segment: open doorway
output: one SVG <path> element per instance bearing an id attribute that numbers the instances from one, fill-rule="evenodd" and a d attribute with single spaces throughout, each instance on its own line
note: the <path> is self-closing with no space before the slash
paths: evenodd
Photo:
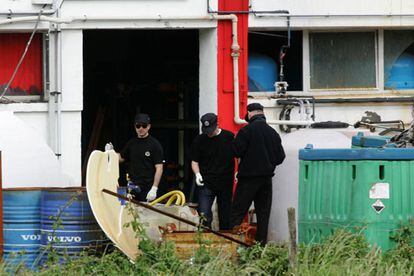
<path id="1" fill-rule="evenodd" d="M 88 156 L 93 149 L 103 150 L 105 143 L 111 141 L 118 153 L 128 140 L 136 135 L 133 125 L 135 113 L 149 113 L 152 123 L 150 134 L 160 141 L 164 149 L 164 175 L 160 189 L 165 191 L 179 188 L 183 190 L 188 197 L 191 193 L 192 177 L 189 155 L 190 144 L 198 133 L 199 101 L 199 35 L 197 30 L 89 30 L 84 32 L 84 91 L 82 121 L 82 161 L 86 164 Z M 125 170 L 120 167 L 120 183 L 125 184 Z"/>

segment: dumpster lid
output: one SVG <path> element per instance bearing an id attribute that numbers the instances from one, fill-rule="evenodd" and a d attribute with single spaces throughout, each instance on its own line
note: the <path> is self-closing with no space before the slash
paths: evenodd
<path id="1" fill-rule="evenodd" d="M 314 149 L 312 144 L 310 144 L 305 147 L 306 148 L 299 151 L 299 159 L 302 160 L 369 160 L 414 160 L 414 148 L 358 148 L 318 149 Z"/>

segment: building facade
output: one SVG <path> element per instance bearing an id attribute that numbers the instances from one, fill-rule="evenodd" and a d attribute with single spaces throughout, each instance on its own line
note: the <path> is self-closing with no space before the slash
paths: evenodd
<path id="1" fill-rule="evenodd" d="M 414 91 L 414 5 L 409 1 L 380 0 L 376 1 L 285 1 L 247 0 L 235 1 L 169 0 L 165 1 L 27 0 L 0 0 L 0 84 L 4 93 L 1 100 L 0 111 L 11 111 L 39 133 L 53 150 L 60 162 L 63 171 L 72 176 L 76 185 L 80 185 L 88 154 L 93 149 L 102 149 L 106 142 L 113 141 L 118 151 L 133 132 L 131 117 L 137 112 L 148 112 L 153 119 L 153 133 L 162 143 L 166 151 L 167 181 L 179 185 L 190 179 L 191 171 L 187 163 L 188 146 L 198 131 L 198 116 L 207 112 L 217 112 L 222 127 L 235 131 L 241 126 L 247 101 L 256 101 L 263 103 L 268 120 L 277 124 L 283 107 L 278 104 L 277 93 L 271 88 L 254 87 L 250 82 L 255 80 L 247 73 L 254 61 L 263 59 L 270 64 L 265 70 L 273 72 L 268 79 L 288 82 L 287 95 L 325 99 L 315 105 L 315 119 L 319 121 L 334 120 L 352 124 L 367 115 L 365 111 L 375 112 L 383 120 L 401 120 L 409 124 L 412 119 L 412 95 Z M 291 112 L 291 120 L 304 120 L 305 115 L 295 108 Z M 282 62 L 284 75 L 280 74 Z M 28 50 L 23 54 L 30 39 Z"/>

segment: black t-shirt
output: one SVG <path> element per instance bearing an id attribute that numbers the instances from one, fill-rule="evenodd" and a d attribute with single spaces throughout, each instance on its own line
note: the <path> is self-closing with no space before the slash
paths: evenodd
<path id="1" fill-rule="evenodd" d="M 232 147 L 232 143 L 235 135 L 229 131 L 222 129 L 220 134 L 213 137 L 209 137 L 205 134 L 198 135 L 191 146 L 191 160 L 198 162 L 201 174 L 205 184 L 208 187 L 216 189 L 227 183 L 231 188 L 233 180 L 235 161 L 233 156 Z"/>
<path id="2" fill-rule="evenodd" d="M 128 171 L 130 177 L 133 182 L 147 187 L 152 185 L 153 183 L 155 171 L 155 164 L 163 164 L 163 150 L 161 144 L 153 137 L 149 135 L 145 138 L 140 138 L 136 137 L 129 140 L 121 152 L 122 159 L 123 157 L 127 163 Z"/>

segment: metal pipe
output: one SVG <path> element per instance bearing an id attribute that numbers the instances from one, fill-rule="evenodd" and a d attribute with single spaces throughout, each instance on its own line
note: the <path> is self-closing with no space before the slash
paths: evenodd
<path id="1" fill-rule="evenodd" d="M 266 120 L 266 122 L 270 125 L 310 125 L 314 123 L 316 122 L 314 121 L 307 121 L 299 120 L 301 121 L 284 120 Z"/>
<path id="2" fill-rule="evenodd" d="M 55 99 L 57 108 L 56 125 L 57 130 L 56 145 L 56 156 L 61 163 L 61 154 L 62 156 L 61 147 L 61 131 L 62 133 L 61 124 L 61 112 L 62 90 L 62 42 L 61 25 L 57 23 L 56 30 L 56 50 L 55 48 L 56 56 L 56 72 L 55 70 L 56 78 L 56 90 Z M 59 18 L 60 14 L 60 10 L 58 9 L 55 15 Z"/>
<path id="3" fill-rule="evenodd" d="M 414 102 L 414 97 L 384 97 L 380 98 L 376 97 L 378 98 L 343 98 L 321 99 L 314 99 L 310 98 L 308 102 L 315 103 L 368 103 L 377 103 L 398 102 Z M 278 99 L 276 104 L 283 105 L 292 104 L 293 102 L 292 100 L 288 99 Z"/>
<path id="4" fill-rule="evenodd" d="M 52 80 L 51 75 L 52 70 L 48 70 L 49 87 L 48 102 L 48 119 L 49 127 L 48 125 L 49 137 L 49 145 L 53 150 L 55 153 L 56 145 L 56 141 L 55 136 L 56 138 L 55 112 L 54 95 L 53 97 L 52 91 L 56 91 L 56 85 L 55 80 Z M 52 37 L 50 33 L 50 29 L 49 27 L 48 42 L 50 46 L 50 42 Z M 49 59 L 48 57 L 48 62 L 50 62 L 50 55 L 51 47 L 49 46 L 48 49 Z M 57 39 L 54 37 L 53 35 L 53 39 Z"/>
<path id="5" fill-rule="evenodd" d="M 304 106 L 304 102 L 300 99 L 298 99 L 299 106 L 300 110 L 299 113 L 300 111 L 300 121 L 303 121 L 303 116 L 305 112 Z"/>
<path id="6" fill-rule="evenodd" d="M 10 9 L 9 8 L 6 12 L 5 10 L 0 11 L 0 15 L 6 15 L 10 17 L 14 15 L 33 15 L 38 14 L 40 10 L 35 12 L 19 11 L 14 11 Z M 42 11 L 42 14 L 47 14 L 51 15 L 55 13 L 56 11 L 56 9 L 48 9 L 50 10 L 46 10 Z"/>
<path id="7" fill-rule="evenodd" d="M 384 17 L 413 17 L 414 14 L 410 13 L 389 13 L 367 14 L 327 14 L 292 14 L 287 10 L 259 10 L 237 11 L 220 11 L 212 10 L 210 6 L 210 0 L 206 0 L 207 2 L 207 13 L 224 14 L 230 13 L 233 14 L 253 14 L 258 17 L 274 16 L 281 17 L 288 17 L 286 16 L 293 17 L 359 17 L 363 16 Z"/>
<path id="8" fill-rule="evenodd" d="M 290 13 L 286 10 L 282 10 L 264 11 L 216 11 L 211 9 L 210 4 L 210 0 L 206 0 L 207 9 L 207 13 L 212 14 L 210 13 L 221 14 L 240 14 L 259 13 Z"/>
<path id="9" fill-rule="evenodd" d="M 127 197 L 116 193 L 106 189 L 102 189 L 102 192 L 127 201 L 131 201 L 133 203 L 137 205 L 153 211 L 160 214 L 164 215 L 177 220 L 198 228 L 202 228 L 203 229 L 211 232 L 216 235 L 224 238 L 231 241 L 247 247 L 250 247 L 250 245 L 244 242 L 222 233 L 214 230 L 208 227 L 183 218 L 158 209 L 154 207 L 136 200 Z"/>
<path id="10" fill-rule="evenodd" d="M 400 13 L 393 13 L 371 14 L 320 14 L 293 14 L 289 13 L 288 15 L 284 14 L 276 13 L 266 13 L 269 15 L 261 15 L 258 13 L 252 12 L 252 14 L 258 14 L 255 16 L 260 17 L 286 17 L 286 16 L 299 18 L 300 17 L 308 18 L 317 17 L 323 18 L 330 17 L 414 17 L 414 14 L 406 13 L 408 14 Z"/>
<path id="11" fill-rule="evenodd" d="M 43 16 L 33 16 L 26 16 L 24 17 L 19 17 L 0 20 L 0 25 L 10 24 L 14 23 L 31 22 L 38 21 L 43 21 L 55 23 L 59 24 L 64 23 L 68 24 L 72 22 L 74 20 L 70 18 L 65 19 L 55 18 L 57 17 Z"/>

